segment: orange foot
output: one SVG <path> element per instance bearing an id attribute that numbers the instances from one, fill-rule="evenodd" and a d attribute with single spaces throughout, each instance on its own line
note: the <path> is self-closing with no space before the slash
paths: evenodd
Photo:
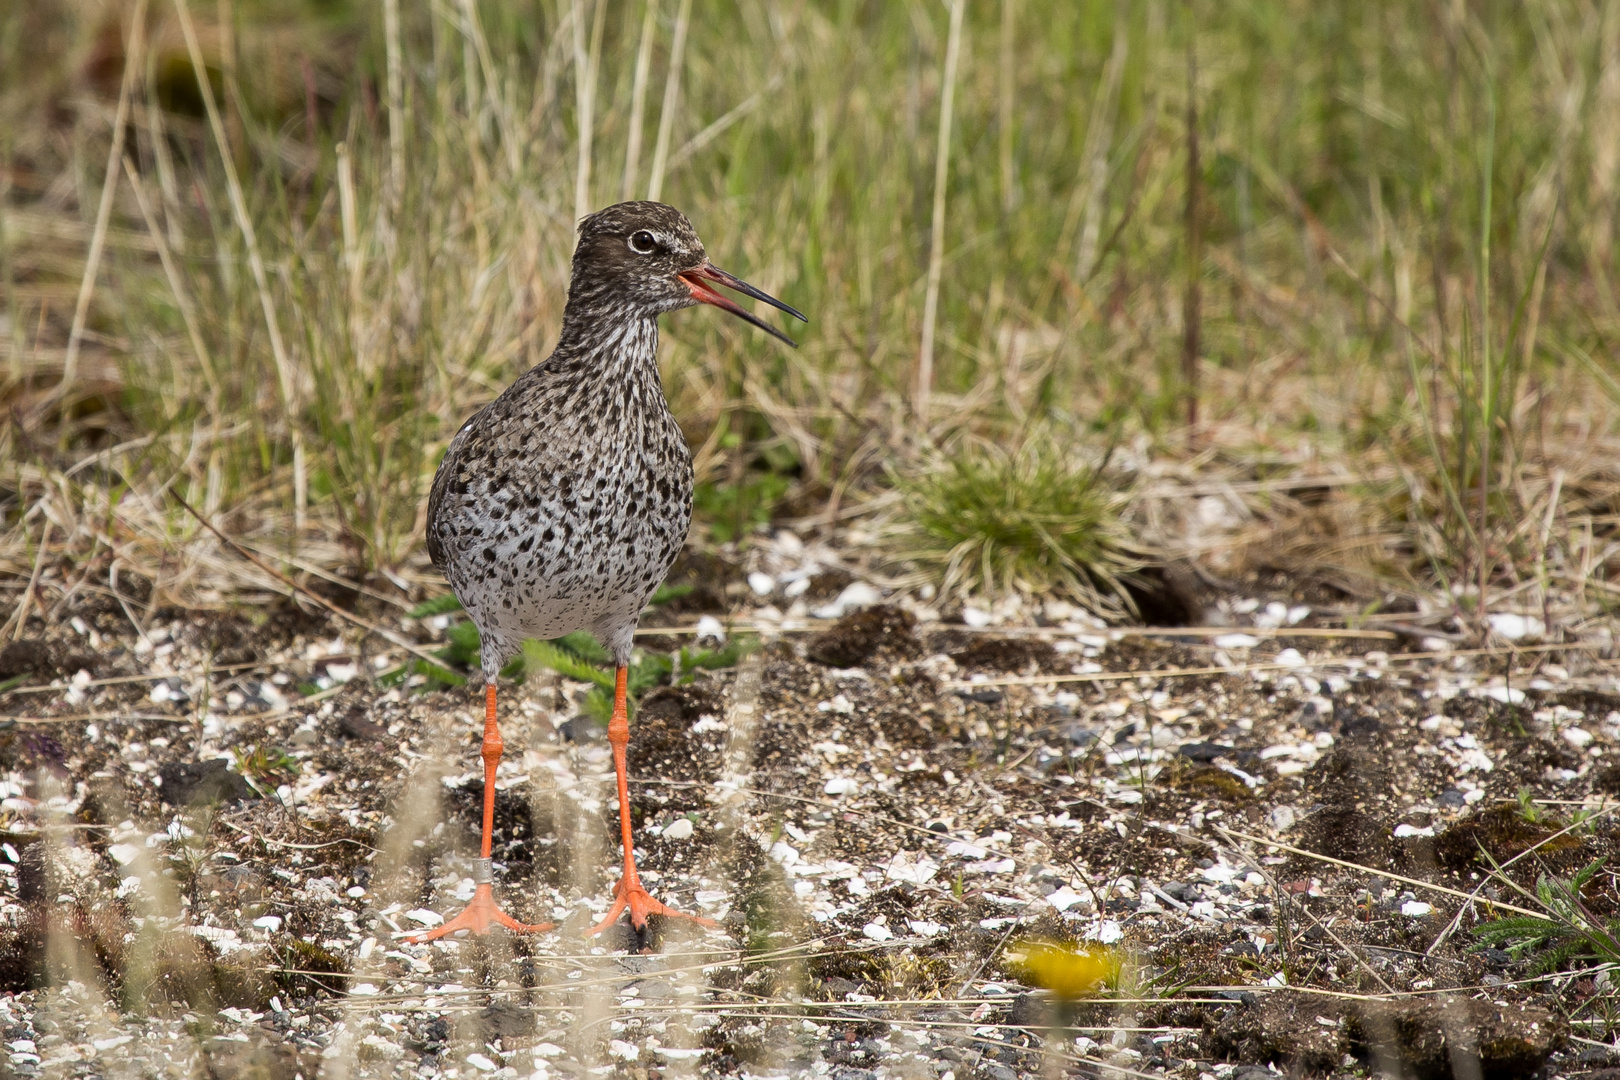
<path id="1" fill-rule="evenodd" d="M 584 934 L 590 938 L 614 925 L 621 913 L 629 909 L 632 927 L 638 931 L 645 930 L 649 915 L 656 914 L 667 917 L 686 919 L 705 927 L 715 928 L 720 924 L 714 920 L 673 910 L 650 895 L 640 882 L 638 877 L 623 877 L 615 888 L 615 901 L 604 918 Z"/>
<path id="2" fill-rule="evenodd" d="M 505 914 L 496 904 L 493 898 L 493 884 L 487 883 L 478 884 L 473 898 L 465 909 L 455 918 L 439 927 L 404 939 L 410 944 L 420 944 L 432 941 L 462 930 L 468 930 L 477 935 L 486 934 L 492 925 L 498 924 L 516 933 L 530 933 L 547 931 L 554 927 L 555 923 L 529 924 L 522 923 Z"/>

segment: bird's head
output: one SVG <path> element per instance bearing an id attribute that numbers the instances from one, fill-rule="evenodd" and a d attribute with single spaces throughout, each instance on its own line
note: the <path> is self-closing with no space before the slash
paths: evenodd
<path id="1" fill-rule="evenodd" d="M 797 343 L 711 287 L 714 283 L 764 302 L 806 322 L 801 312 L 710 264 L 703 245 L 687 218 L 671 206 L 645 200 L 612 205 L 581 220 L 573 263 L 569 306 L 590 307 L 628 305 L 639 314 L 651 316 L 703 303 L 722 308 L 793 346 Z"/>

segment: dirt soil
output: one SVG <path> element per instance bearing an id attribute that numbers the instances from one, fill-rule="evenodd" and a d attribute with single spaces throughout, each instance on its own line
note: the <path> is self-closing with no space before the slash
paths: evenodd
<path id="1" fill-rule="evenodd" d="M 1612 818 L 1561 833 L 1578 809 L 1606 811 L 1620 787 L 1620 678 L 1594 650 L 1402 652 L 1402 641 L 1312 636 L 1304 629 L 1177 637 L 1068 626 L 971 629 L 880 606 L 766 638 L 740 665 L 648 693 L 631 728 L 632 812 L 644 882 L 665 901 L 719 921 L 716 930 L 679 920 L 581 937 L 606 908 L 619 860 L 610 757 L 596 723 L 575 714 L 586 686 L 539 675 L 499 693 L 506 753 L 496 785 L 496 894 L 516 918 L 558 923 L 551 932 L 409 944 L 404 937 L 454 915 L 471 894 L 482 792 L 478 755 L 483 689 L 382 684 L 405 654 L 343 621 L 285 602 L 255 611 L 157 613 L 138 639 L 124 610 L 87 597 L 0 651 L 0 842 L 0 1018 L 12 1075 L 217 1077 L 827 1075 L 843 1079 L 1151 1074 L 1206 1080 L 1268 1076 L 1554 1077 L 1617 1064 L 1578 1005 L 1596 992 L 1591 979 L 1542 978 L 1473 937 L 1490 901 L 1525 902 L 1485 872 L 1491 858 L 1521 885 L 1615 854 Z M 1032 939 L 1106 946 L 1125 962 L 1116 986 L 1097 999 L 1065 1002 L 1021 980 L 1014 949 Z M 435 649 L 444 628 L 369 609 L 364 613 Z M 1614 915 L 1614 879 L 1605 870 L 1590 902 Z"/>

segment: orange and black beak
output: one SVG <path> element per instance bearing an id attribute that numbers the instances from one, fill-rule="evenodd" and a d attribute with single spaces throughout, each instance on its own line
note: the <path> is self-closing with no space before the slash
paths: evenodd
<path id="1" fill-rule="evenodd" d="M 694 300 L 718 307 L 731 313 L 774 336 L 795 348 L 797 343 L 779 330 L 760 319 L 708 285 L 709 280 L 768 304 L 804 322 L 808 321 L 804 315 L 794 308 L 705 261 L 702 265 L 676 275 L 689 289 Z"/>

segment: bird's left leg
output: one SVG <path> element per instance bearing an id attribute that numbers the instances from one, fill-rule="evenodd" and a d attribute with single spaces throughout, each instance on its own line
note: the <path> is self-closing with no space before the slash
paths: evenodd
<path id="1" fill-rule="evenodd" d="M 635 865 L 627 777 L 627 748 L 629 737 L 627 698 L 627 669 L 621 665 L 616 671 L 614 706 L 608 730 L 616 775 L 623 851 L 623 873 L 614 893 L 615 899 L 605 918 L 585 933 L 587 937 L 596 935 L 614 924 L 621 913 L 629 908 L 632 926 L 638 930 L 644 929 L 650 914 L 684 918 L 708 927 L 718 926 L 714 920 L 675 911 L 652 897 L 642 885 Z"/>

